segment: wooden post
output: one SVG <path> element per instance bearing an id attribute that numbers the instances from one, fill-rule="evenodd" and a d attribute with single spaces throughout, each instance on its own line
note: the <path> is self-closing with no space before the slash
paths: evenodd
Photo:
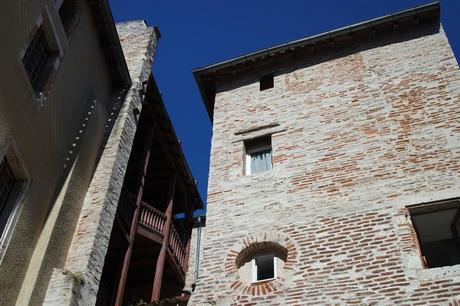
<path id="1" fill-rule="evenodd" d="M 184 272 L 185 274 L 188 270 L 189 259 L 191 243 L 191 235 L 188 235 L 188 239 L 186 247 L 185 261 L 184 266 Z"/>
<path id="2" fill-rule="evenodd" d="M 135 237 L 137 230 L 138 221 L 142 200 L 143 192 L 145 181 L 146 176 L 149 163 L 151 146 L 153 140 L 155 125 L 153 125 L 147 137 L 144 145 L 143 158 L 143 163 L 139 173 L 138 185 L 139 187 L 136 198 L 136 205 L 131 223 L 129 236 L 128 247 L 126 251 L 124 256 L 122 269 L 120 275 L 120 279 L 118 284 L 116 298 L 115 302 L 115 306 L 121 306 L 123 302 L 123 296 L 127 278 L 128 274 L 130 261 Z"/>
<path id="3" fill-rule="evenodd" d="M 163 239 L 162 244 L 159 255 L 157 260 L 154 281 L 152 291 L 151 300 L 152 302 L 157 301 L 160 299 L 161 288 L 166 254 L 169 242 L 169 236 L 171 227 L 173 206 L 174 200 L 175 191 L 176 183 L 176 174 L 175 172 L 170 187 L 170 191 L 168 205 L 165 214 L 166 220 L 163 229 Z"/>

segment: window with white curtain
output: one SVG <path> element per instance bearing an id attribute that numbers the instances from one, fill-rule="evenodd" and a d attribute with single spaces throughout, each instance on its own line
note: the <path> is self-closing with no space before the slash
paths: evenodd
<path id="1" fill-rule="evenodd" d="M 245 171 L 246 175 L 267 171 L 272 169 L 272 157 L 271 136 L 256 139 L 245 142 L 246 160 L 245 167 Z"/>

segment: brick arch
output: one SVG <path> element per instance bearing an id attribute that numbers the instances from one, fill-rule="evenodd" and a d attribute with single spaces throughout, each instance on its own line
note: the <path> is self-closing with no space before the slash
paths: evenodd
<path id="1" fill-rule="evenodd" d="M 282 288 L 285 280 L 281 275 L 275 280 L 251 284 L 244 284 L 240 279 L 238 273 L 238 269 L 247 257 L 258 253 L 263 249 L 274 250 L 281 254 L 282 258 L 285 262 L 283 270 L 294 270 L 297 262 L 298 248 L 294 241 L 286 234 L 282 232 L 260 232 L 249 235 L 235 244 L 228 253 L 225 263 L 225 272 L 231 281 L 229 285 L 231 289 L 241 291 L 242 294 L 259 295 L 264 295 Z"/>
<path id="2" fill-rule="evenodd" d="M 256 242 L 243 249 L 238 255 L 235 260 L 236 267 L 238 269 L 243 265 L 254 257 L 260 254 L 267 253 L 271 253 L 276 254 L 276 256 L 286 262 L 287 258 L 287 254 L 288 252 L 286 248 L 275 242 L 269 241 L 264 241 L 262 242 Z"/>

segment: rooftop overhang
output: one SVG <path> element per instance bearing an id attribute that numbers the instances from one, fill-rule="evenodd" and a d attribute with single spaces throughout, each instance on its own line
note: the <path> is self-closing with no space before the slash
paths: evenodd
<path id="1" fill-rule="evenodd" d="M 344 42 L 351 43 L 351 42 L 358 43 L 367 37 L 372 37 L 400 31 L 406 26 L 435 21 L 439 22 L 439 16 L 440 6 L 438 1 L 431 3 L 349 26 L 276 46 L 251 53 L 218 63 L 195 69 L 193 73 L 209 116 L 212 122 L 213 118 L 214 101 L 216 92 L 216 84 L 230 80 L 249 72 L 260 71 L 266 71 L 272 68 L 281 66 L 287 61 L 295 61 L 304 60 L 306 56 L 313 56 L 320 51 L 324 52 L 327 48 L 331 49 L 343 44 Z"/>
<path id="2" fill-rule="evenodd" d="M 191 172 L 182 149 L 181 144 L 177 136 L 163 101 L 161 94 L 153 77 L 150 76 L 147 89 L 145 103 L 147 103 L 151 106 L 154 119 L 157 125 L 156 131 L 157 130 L 166 147 L 166 153 L 169 157 L 173 166 L 188 195 L 194 204 L 193 210 L 204 209 L 203 202 L 197 188 L 197 182 L 194 178 Z"/>
<path id="3" fill-rule="evenodd" d="M 95 26 L 107 64 L 109 68 L 113 84 L 115 88 L 129 88 L 131 85 L 131 81 L 128 69 L 120 43 L 110 7 L 107 0 L 87 0 L 90 7 L 95 24 Z"/>

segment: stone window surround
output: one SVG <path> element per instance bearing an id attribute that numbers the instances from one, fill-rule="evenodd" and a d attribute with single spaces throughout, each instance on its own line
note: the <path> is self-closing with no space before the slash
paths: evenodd
<path id="1" fill-rule="evenodd" d="M 412 225 L 417 235 L 417 240 L 418 246 L 422 255 L 423 264 L 426 269 L 432 269 L 436 267 L 428 267 L 425 256 L 423 253 L 421 245 L 420 228 L 418 233 L 417 231 L 417 227 L 413 217 L 421 214 L 434 213 L 443 211 L 448 210 L 457 209 L 457 215 L 453 219 L 458 221 L 458 214 L 460 206 L 460 199 L 456 198 L 457 199 L 450 199 L 443 201 L 438 201 L 420 204 L 408 206 L 407 208 L 411 219 Z M 449 265 L 446 265 L 442 267 L 449 267 Z"/>
<path id="2" fill-rule="evenodd" d="M 246 168 L 245 170 L 246 161 L 245 142 L 254 139 L 266 137 L 271 137 L 272 141 L 271 145 L 272 153 L 272 162 L 275 155 L 276 148 L 273 144 L 273 136 L 280 133 L 287 131 L 288 128 L 285 125 L 281 126 L 278 122 L 273 122 L 269 123 L 265 122 L 254 124 L 244 126 L 239 130 L 235 132 L 229 144 L 232 146 L 238 146 L 238 151 L 243 152 L 242 157 L 243 164 L 241 173 L 243 178 L 245 177 L 249 178 L 253 177 L 266 177 L 270 175 L 274 170 L 274 164 L 272 164 L 272 171 L 267 171 L 259 172 L 252 175 L 246 175 Z"/>
<path id="3" fill-rule="evenodd" d="M 42 107 L 47 97 L 51 90 L 53 82 L 60 67 L 64 56 L 64 52 L 68 45 L 68 41 L 61 36 L 63 35 L 58 35 L 57 27 L 60 27 L 62 31 L 64 31 L 61 22 L 56 23 L 51 14 L 48 5 L 45 5 L 41 13 L 37 18 L 33 27 L 30 31 L 25 43 L 23 47 L 20 51 L 17 60 L 23 75 L 27 82 L 30 94 L 37 101 L 38 105 Z M 33 39 L 36 33 L 42 26 L 45 27 L 46 31 L 52 35 L 52 45 L 54 42 L 54 50 L 55 54 L 47 65 L 53 69 L 48 76 L 43 89 L 39 92 L 36 91 L 30 81 L 26 70 L 23 64 L 22 60 L 25 54 L 27 48 Z M 59 2 L 58 0 L 55 4 L 55 9 Z M 49 34 L 47 39 L 50 39 Z M 50 44 L 49 40 L 47 44 Z"/>
<path id="4" fill-rule="evenodd" d="M 405 197 L 398 199 L 394 205 L 400 207 L 395 217 L 396 225 L 395 223 L 400 238 L 403 260 L 407 277 L 416 278 L 422 280 L 437 280 L 445 278 L 460 277 L 460 264 L 451 266 L 431 268 L 426 268 L 424 264 L 420 246 L 418 245 L 417 234 L 414 228 L 410 217 L 409 208 L 418 205 L 454 200 L 458 198 L 458 191 L 441 191 L 437 196 L 427 197 L 423 194 L 413 196 Z M 429 199 L 429 202 L 422 199 Z M 409 205 L 406 203 L 412 203 Z"/>

